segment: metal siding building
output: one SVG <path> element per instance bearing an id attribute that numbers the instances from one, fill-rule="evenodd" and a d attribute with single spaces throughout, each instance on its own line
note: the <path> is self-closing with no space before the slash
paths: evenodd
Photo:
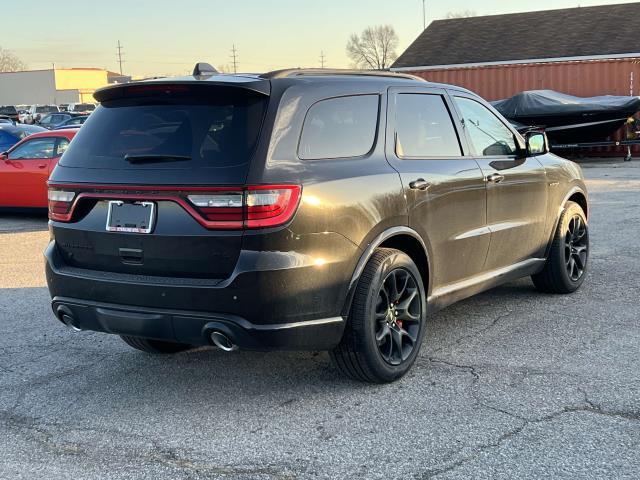
<path id="1" fill-rule="evenodd" d="M 108 84 L 107 70 L 91 68 L 74 68 L 72 69 L 53 69 L 0 73 L 0 105 L 37 104 L 55 104 L 79 102 L 94 102 L 93 95 L 95 90 Z"/>
<path id="2" fill-rule="evenodd" d="M 430 81 L 459 85 L 475 92 L 490 101 L 507 98 L 526 90 L 549 89 L 572 95 L 585 97 L 603 95 L 640 95 L 640 47 L 635 39 L 640 31 L 640 3 L 575 8 L 433 21 L 394 63 L 391 70 L 414 74 Z M 623 132 L 619 131 L 615 139 L 622 139 Z M 595 153 L 605 153 L 602 148 Z"/>
<path id="3" fill-rule="evenodd" d="M 632 58 L 600 60 L 564 61 L 522 64 L 511 64 L 469 67 L 457 67 L 429 69 L 401 69 L 430 81 L 458 85 L 473 91 L 488 100 L 496 100 L 510 97 L 525 90 L 550 89 L 577 96 L 587 97 L 606 94 L 617 95 L 640 95 L 640 58 Z"/>

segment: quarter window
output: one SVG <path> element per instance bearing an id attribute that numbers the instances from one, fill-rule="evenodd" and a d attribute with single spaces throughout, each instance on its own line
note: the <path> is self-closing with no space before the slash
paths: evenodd
<path id="1" fill-rule="evenodd" d="M 448 157 L 461 156 L 461 148 L 448 110 L 441 95 L 428 94 L 398 94 L 396 98 L 396 143 L 395 147 L 397 156 L 401 158 Z"/>
<path id="2" fill-rule="evenodd" d="M 57 148 L 55 156 L 57 157 L 62 155 L 66 150 L 69 144 L 69 140 L 66 138 L 60 138 L 58 141 Z"/>
<path id="3" fill-rule="evenodd" d="M 310 108 L 304 122 L 298 152 L 299 158 L 309 160 L 357 157 L 365 155 L 372 149 L 375 140 L 378 121 L 379 99 L 378 95 L 363 95 L 328 99 L 318 102 Z"/>
<path id="4" fill-rule="evenodd" d="M 492 112 L 480 103 L 470 99 L 462 97 L 455 97 L 456 103 L 461 112 L 464 122 L 472 143 L 475 149 L 476 154 L 484 156 L 496 156 L 513 155 L 517 153 L 517 148 L 514 135 Z"/>

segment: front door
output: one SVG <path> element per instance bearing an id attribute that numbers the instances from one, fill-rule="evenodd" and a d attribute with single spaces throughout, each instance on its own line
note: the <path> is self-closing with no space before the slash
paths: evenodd
<path id="1" fill-rule="evenodd" d="M 55 157 L 57 137 L 40 137 L 26 141 L 8 152 L 8 158 L 2 161 L 0 165 L 0 206 L 43 208 L 47 208 L 47 183 L 52 161 Z"/>
<path id="2" fill-rule="evenodd" d="M 482 172 L 473 157 L 465 155 L 466 142 L 454 126 L 452 105 L 445 91 L 437 88 L 409 87 L 401 89 L 392 87 L 389 97 L 386 158 L 400 174 L 407 201 L 410 226 L 424 238 L 429 247 L 432 275 L 430 282 L 433 293 L 446 286 L 476 275 L 482 271 L 488 249 L 490 236 L 486 224 L 486 191 Z"/>
<path id="3" fill-rule="evenodd" d="M 514 131 L 507 126 L 492 110 L 475 98 L 455 92 L 453 99 L 462 119 L 470 145 L 474 151 L 487 185 L 487 219 L 491 234 L 491 242 L 485 270 L 493 270 L 513 265 L 531 258 L 543 257 L 546 244 L 547 182 L 545 170 L 541 163 L 534 157 L 526 157 L 523 153 L 524 144 Z"/>

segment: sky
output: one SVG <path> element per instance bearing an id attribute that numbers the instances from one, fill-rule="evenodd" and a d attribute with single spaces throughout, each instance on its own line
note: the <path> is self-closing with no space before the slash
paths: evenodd
<path id="1" fill-rule="evenodd" d="M 119 39 L 122 45 L 124 75 L 144 76 L 186 74 L 199 61 L 227 67 L 231 66 L 231 50 L 235 44 L 239 72 L 259 72 L 290 67 L 319 67 L 321 52 L 325 54 L 325 67 L 346 68 L 351 65 L 344 50 L 350 35 L 372 25 L 388 24 L 394 27 L 399 37 L 398 55 L 419 35 L 423 27 L 422 0 L 225 0 L 68 0 L 60 1 L 38 0 L 0 0 L 4 20 L 0 46 L 16 54 L 32 69 L 84 67 L 97 67 L 118 71 L 116 48 Z M 526 11 L 632 2 L 621 0 L 535 0 L 452 0 L 442 1 L 426 0 L 427 23 L 446 16 L 448 12 L 474 11 L 478 16 Z"/>

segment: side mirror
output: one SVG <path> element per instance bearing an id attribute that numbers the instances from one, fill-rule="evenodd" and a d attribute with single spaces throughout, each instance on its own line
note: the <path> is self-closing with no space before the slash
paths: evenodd
<path id="1" fill-rule="evenodd" d="M 547 137 L 545 133 L 540 131 L 532 131 L 527 133 L 525 137 L 526 141 L 527 156 L 534 156 L 541 155 L 545 154 L 549 152 L 549 146 Z"/>
<path id="2" fill-rule="evenodd" d="M 8 151 L 5 151 L 0 153 L 0 159 L 3 160 L 8 163 L 9 161 L 8 155 Z"/>

